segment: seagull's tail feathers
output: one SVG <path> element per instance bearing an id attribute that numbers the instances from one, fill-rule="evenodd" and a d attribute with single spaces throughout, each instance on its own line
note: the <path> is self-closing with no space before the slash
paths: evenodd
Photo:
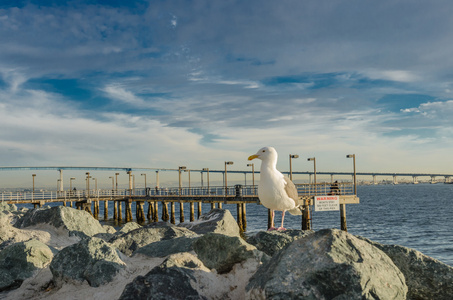
<path id="1" fill-rule="evenodd" d="M 303 208 L 302 206 L 298 206 L 290 210 L 287 211 L 292 215 L 302 215 Z"/>

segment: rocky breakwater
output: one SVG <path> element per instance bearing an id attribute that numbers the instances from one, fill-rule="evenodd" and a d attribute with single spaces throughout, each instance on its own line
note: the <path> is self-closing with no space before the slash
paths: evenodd
<path id="1" fill-rule="evenodd" d="M 86 212 L 64 207 L 45 208 L 19 212 L 13 207 L 0 206 L 0 299 L 363 299 L 450 299 L 453 294 L 453 268 L 413 250 L 399 246 L 384 245 L 334 229 L 311 231 L 289 230 L 281 232 L 260 232 L 241 237 L 237 223 L 228 210 L 215 209 L 194 222 L 175 225 L 162 222 L 141 226 L 135 223 L 128 223 L 118 230 L 110 226 L 103 226 Z"/>

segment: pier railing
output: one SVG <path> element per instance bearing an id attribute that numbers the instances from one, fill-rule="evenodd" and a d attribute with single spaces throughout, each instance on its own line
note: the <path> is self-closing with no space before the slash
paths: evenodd
<path id="1" fill-rule="evenodd" d="M 246 185 L 238 185 L 226 187 L 221 186 L 207 187 L 190 187 L 150 188 L 120 189 L 109 189 L 66 191 L 5 192 L 0 193 L 0 201 L 30 202 L 44 200 L 78 201 L 88 198 L 96 199 L 97 198 L 122 198 L 130 196 L 146 198 L 148 196 L 171 196 L 175 197 L 182 196 L 187 200 L 187 196 L 208 197 L 212 196 L 245 197 L 249 198 L 258 196 L 258 191 L 257 186 Z M 296 184 L 299 196 L 333 195 L 331 194 L 342 195 L 354 195 L 354 190 L 353 183 L 338 183 L 338 189 L 334 188 L 331 183 L 318 183 L 316 184 Z"/>

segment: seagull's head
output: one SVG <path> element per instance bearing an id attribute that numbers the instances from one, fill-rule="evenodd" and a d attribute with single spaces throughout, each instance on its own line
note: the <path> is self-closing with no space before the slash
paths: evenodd
<path id="1" fill-rule="evenodd" d="M 252 160 L 256 158 L 260 159 L 263 161 L 270 161 L 274 160 L 277 161 L 277 159 L 278 155 L 276 150 L 272 147 L 264 147 L 257 151 L 257 153 L 248 157 L 248 160 Z"/>

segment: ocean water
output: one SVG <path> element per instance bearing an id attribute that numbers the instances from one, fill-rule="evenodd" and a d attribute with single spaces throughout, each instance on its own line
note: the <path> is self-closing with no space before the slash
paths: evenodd
<path id="1" fill-rule="evenodd" d="M 421 184 L 415 185 L 409 184 L 407 185 L 388 185 L 358 186 L 358 195 L 360 199 L 360 204 L 352 204 L 346 205 L 347 224 L 349 233 L 362 236 L 383 244 L 396 244 L 415 249 L 453 267 L 453 184 Z M 267 209 L 260 205 L 254 204 L 247 204 L 247 233 L 267 229 Z M 332 228 L 340 229 L 340 211 L 328 212 L 317 212 L 312 209 L 312 226 L 313 230 Z M 289 229 L 301 229 L 301 217 L 291 215 L 287 212 L 284 222 L 284 226 Z M 103 221 L 103 202 L 100 206 L 100 219 L 103 223 L 116 226 L 122 225 L 111 221 Z M 234 217 L 236 217 L 236 205 L 223 205 L 224 209 L 229 209 Z M 185 222 L 189 221 L 189 206 L 187 202 L 184 206 L 185 216 Z M 281 221 L 281 212 L 276 212 L 275 225 L 279 225 Z M 210 209 L 210 204 L 203 204 L 202 211 L 206 214 Z M 179 223 L 179 204 L 176 204 L 176 222 Z M 109 217 L 112 218 L 114 204 L 110 203 L 109 212 Z M 161 217 L 162 209 L 159 204 L 159 220 Z M 135 218 L 135 206 L 132 212 Z"/>

